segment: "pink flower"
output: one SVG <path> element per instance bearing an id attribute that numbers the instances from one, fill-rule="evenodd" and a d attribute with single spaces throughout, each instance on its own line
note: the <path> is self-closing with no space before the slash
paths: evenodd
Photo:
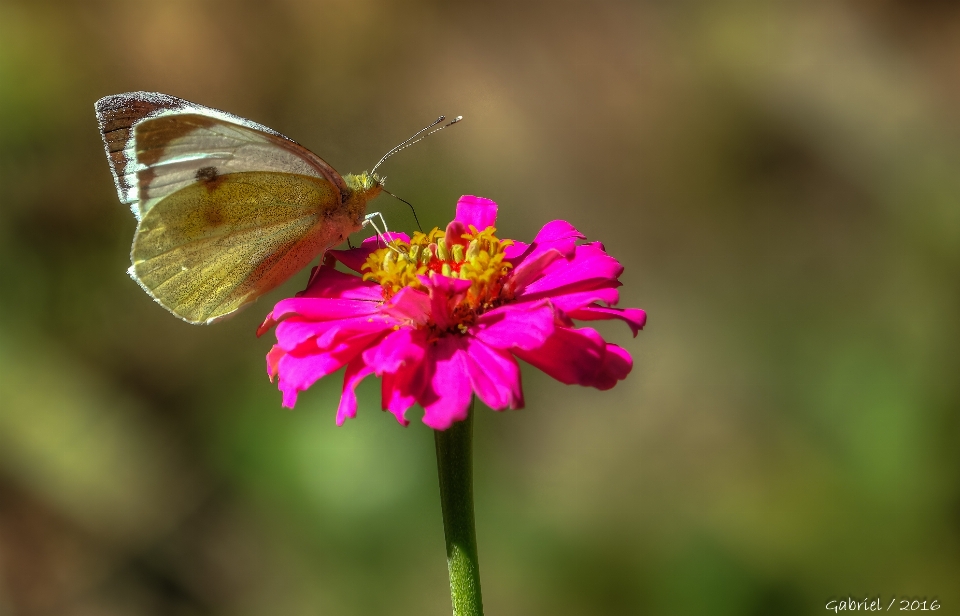
<path id="1" fill-rule="evenodd" d="M 278 378 L 284 406 L 293 408 L 298 394 L 326 375 L 347 366 L 336 424 L 356 415 L 356 386 L 371 373 L 382 378 L 382 406 L 406 426 L 405 411 L 416 403 L 424 408 L 423 422 L 439 431 L 466 417 L 473 394 L 494 410 L 523 408 L 524 402 L 517 357 L 564 383 L 609 389 L 629 374 L 633 359 L 623 348 L 606 342 L 593 328 L 575 328 L 573 320 L 621 319 L 637 334 L 647 319 L 643 310 L 615 308 L 622 266 L 597 243 L 577 244 L 585 237 L 567 222 L 558 220 L 546 224 L 530 244 L 495 238 L 496 203 L 487 199 L 464 195 L 457 204 L 457 215 L 444 232 L 436 229 L 427 234 L 391 234 L 391 246 L 383 249 L 375 236 L 357 249 L 328 252 L 323 265 L 316 269 L 305 292 L 279 302 L 258 331 L 258 336 L 276 324 L 277 343 L 267 355 L 268 375 Z M 361 274 L 363 278 L 334 269 L 335 260 Z"/>

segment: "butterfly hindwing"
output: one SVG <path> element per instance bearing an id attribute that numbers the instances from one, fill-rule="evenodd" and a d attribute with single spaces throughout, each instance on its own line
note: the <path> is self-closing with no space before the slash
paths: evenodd
<path id="1" fill-rule="evenodd" d="M 339 190 L 327 180 L 305 175 L 271 172 L 242 172 L 208 177 L 185 187 L 162 199 L 146 212 L 138 227 L 132 250 L 131 274 L 156 301 L 181 318 L 192 323 L 208 323 L 233 312 L 275 286 L 306 265 L 319 253 L 343 239 L 339 230 L 356 228 L 333 200 Z"/>

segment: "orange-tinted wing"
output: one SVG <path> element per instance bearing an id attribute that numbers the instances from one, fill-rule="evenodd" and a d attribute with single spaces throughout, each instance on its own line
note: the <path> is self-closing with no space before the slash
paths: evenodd
<path id="1" fill-rule="evenodd" d="M 306 175 L 259 171 L 217 175 L 212 173 L 156 202 L 142 217 L 134 240 L 130 273 L 155 300 L 180 318 L 191 323 L 210 323 L 232 313 L 278 285 L 305 266 L 315 257 L 359 228 L 345 212 L 339 200 L 339 190 L 327 180 Z"/>

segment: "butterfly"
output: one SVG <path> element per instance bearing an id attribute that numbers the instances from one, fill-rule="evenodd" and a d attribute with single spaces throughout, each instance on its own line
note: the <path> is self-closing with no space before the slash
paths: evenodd
<path id="1" fill-rule="evenodd" d="M 95 103 L 95 112 L 119 198 L 130 207 L 137 220 L 128 274 L 157 302 L 178 317 L 192 324 L 208 324 L 229 316 L 287 280 L 318 256 L 361 229 L 375 214 L 365 215 L 367 204 L 383 190 L 383 179 L 374 171 L 391 154 L 415 143 L 423 132 L 442 121 L 443 117 L 388 152 L 371 171 L 343 176 L 314 153 L 275 130 L 243 118 L 165 94 L 149 92 L 131 92 L 104 97 Z"/>

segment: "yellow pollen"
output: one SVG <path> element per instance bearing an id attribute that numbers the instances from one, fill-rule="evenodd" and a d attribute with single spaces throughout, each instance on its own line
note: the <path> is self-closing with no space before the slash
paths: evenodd
<path id="1" fill-rule="evenodd" d="M 450 309 L 459 321 L 455 329 L 463 334 L 478 315 L 508 300 L 503 285 L 511 264 L 505 261 L 505 249 L 512 244 L 511 240 L 500 240 L 495 235 L 496 229 L 492 226 L 480 231 L 470 225 L 469 232 L 462 235 L 463 242 L 448 246 L 445 240 L 445 232 L 436 227 L 428 233 L 415 232 L 409 242 L 395 240 L 391 246 L 374 251 L 362 267 L 364 280 L 371 280 L 379 283 L 388 299 L 406 286 L 426 291 L 418 276 L 429 276 L 431 272 L 473 282 L 464 299 Z"/>

